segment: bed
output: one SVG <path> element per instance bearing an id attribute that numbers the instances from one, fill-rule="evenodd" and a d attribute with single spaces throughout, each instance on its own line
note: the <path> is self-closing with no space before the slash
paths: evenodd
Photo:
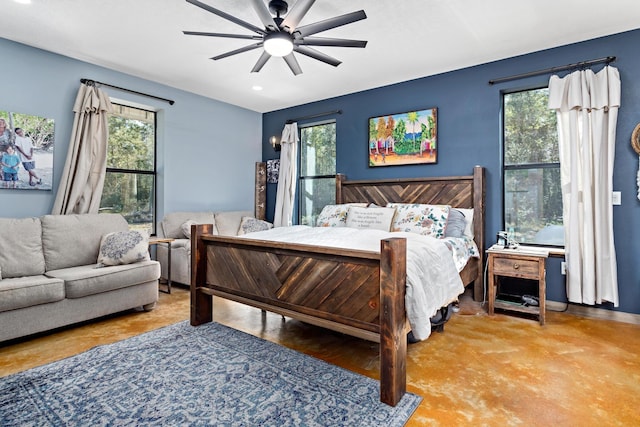
<path id="1" fill-rule="evenodd" d="M 394 407 L 406 392 L 407 319 L 405 305 L 407 239 L 393 237 L 381 239 L 379 251 L 348 249 L 304 244 L 212 235 L 212 225 L 193 225 L 192 237 L 191 324 L 196 325 L 212 321 L 212 296 L 222 297 L 340 332 L 380 343 L 380 400 Z M 483 290 L 484 204 L 485 189 L 483 168 L 476 165 L 472 175 L 464 176 L 409 179 L 350 181 L 343 175 L 338 175 L 336 186 L 336 204 L 357 203 L 372 203 L 384 207 L 388 202 L 445 205 L 473 210 L 473 236 L 479 251 L 479 257 L 471 258 L 459 274 L 464 286 L 473 286 L 474 299 L 481 299 Z M 256 196 L 256 206 L 264 206 L 262 196 Z M 257 181 L 256 188 L 263 192 L 265 186 Z"/>

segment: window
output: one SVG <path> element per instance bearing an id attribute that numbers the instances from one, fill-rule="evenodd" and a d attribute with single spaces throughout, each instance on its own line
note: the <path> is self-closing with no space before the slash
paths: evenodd
<path id="1" fill-rule="evenodd" d="M 100 212 L 120 213 L 126 218 L 131 228 L 146 230 L 151 234 L 155 234 L 155 195 L 156 173 L 155 169 L 156 125 L 156 112 L 118 104 L 113 104 L 114 109 L 108 118 L 109 134 L 107 152 L 107 165 L 105 183 L 100 206 Z"/>
<path id="2" fill-rule="evenodd" d="M 558 141 L 555 111 L 548 109 L 548 88 L 503 94 L 504 157 L 503 170 L 504 196 L 504 220 L 505 230 L 514 232 L 516 240 L 521 243 L 561 246 L 565 243 L 562 219 L 562 203 Z"/>
<path id="3" fill-rule="evenodd" d="M 335 203 L 336 179 L 336 126 L 335 122 L 300 127 L 300 134 L 299 205 L 298 213 L 300 225 L 315 225 L 318 216 L 325 205 Z"/>

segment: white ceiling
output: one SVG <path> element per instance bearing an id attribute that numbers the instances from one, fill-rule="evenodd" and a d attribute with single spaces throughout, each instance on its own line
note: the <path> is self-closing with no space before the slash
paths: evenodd
<path id="1" fill-rule="evenodd" d="M 271 58 L 259 73 L 249 73 L 262 51 L 258 49 L 216 61 L 208 58 L 253 43 L 248 40 L 214 38 L 182 35 L 182 30 L 245 34 L 254 33 L 182 0 L 34 0 L 28 5 L 9 0 L 4 0 L 1 12 L 0 37 L 47 50 L 259 112 L 266 112 L 479 64 L 633 29 L 640 28 L 640 2 L 636 0 L 406 0 L 317 0 L 299 25 L 303 25 L 362 9 L 366 12 L 368 19 L 320 33 L 315 36 L 369 40 L 366 49 L 323 47 L 317 49 L 344 62 L 337 68 L 296 53 L 303 74 L 294 76 L 281 58 Z M 260 21 L 248 0 L 200 0 L 261 28 Z M 263 86 L 263 91 L 251 90 L 254 85 Z M 289 0 L 290 9 L 297 0 Z"/>

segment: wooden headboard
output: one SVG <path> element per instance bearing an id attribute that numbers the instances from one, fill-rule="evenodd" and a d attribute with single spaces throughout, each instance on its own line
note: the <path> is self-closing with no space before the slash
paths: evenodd
<path id="1" fill-rule="evenodd" d="M 472 281 L 474 282 L 474 300 L 482 301 L 484 289 L 483 272 L 485 240 L 484 234 L 485 196 L 484 168 L 480 166 L 474 166 L 473 175 L 440 177 L 374 180 L 359 180 L 349 181 L 344 174 L 338 174 L 336 182 L 336 203 L 355 203 L 360 202 L 373 203 L 379 206 L 385 206 L 388 202 L 403 203 L 441 204 L 459 208 L 474 209 L 473 225 L 474 229 L 474 239 L 481 255 L 478 264 L 462 275 L 466 285 Z"/>

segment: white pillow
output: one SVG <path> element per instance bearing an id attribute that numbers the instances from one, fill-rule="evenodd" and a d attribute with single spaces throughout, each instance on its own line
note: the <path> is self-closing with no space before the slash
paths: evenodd
<path id="1" fill-rule="evenodd" d="M 474 209 L 467 209 L 457 208 L 459 211 L 463 213 L 465 217 L 466 225 L 464 232 L 464 236 L 472 239 L 474 238 L 473 217 L 474 213 Z"/>
<path id="2" fill-rule="evenodd" d="M 181 229 L 185 237 L 189 239 L 191 238 L 191 226 L 195 224 L 199 224 L 196 221 L 192 220 L 187 220 L 181 225 Z"/>
<path id="3" fill-rule="evenodd" d="M 349 208 L 346 220 L 346 227 L 365 229 L 376 229 L 385 231 L 389 231 L 391 227 L 391 223 L 394 217 L 395 212 L 395 208 L 377 207 L 359 207 L 353 206 Z"/>
<path id="4" fill-rule="evenodd" d="M 366 207 L 367 203 L 347 203 L 349 204 L 326 205 L 321 212 L 316 221 L 316 227 L 340 227 L 345 226 L 349 208 L 352 206 Z"/>
<path id="5" fill-rule="evenodd" d="M 273 228 L 273 224 L 269 222 L 252 217 L 245 216 L 242 217 L 238 232 L 238 235 L 242 235 L 253 232 L 269 230 L 269 229 Z"/>
<path id="6" fill-rule="evenodd" d="M 394 207 L 396 211 L 391 228 L 392 232 L 398 231 L 405 232 L 410 232 L 440 238 L 444 237 L 450 206 L 446 205 L 412 204 L 388 203 L 386 207 Z"/>
<path id="7" fill-rule="evenodd" d="M 99 267 L 128 264 L 148 260 L 150 260 L 148 243 L 149 237 L 146 232 L 135 230 L 115 232 L 106 234 L 102 237 L 97 262 Z"/>

